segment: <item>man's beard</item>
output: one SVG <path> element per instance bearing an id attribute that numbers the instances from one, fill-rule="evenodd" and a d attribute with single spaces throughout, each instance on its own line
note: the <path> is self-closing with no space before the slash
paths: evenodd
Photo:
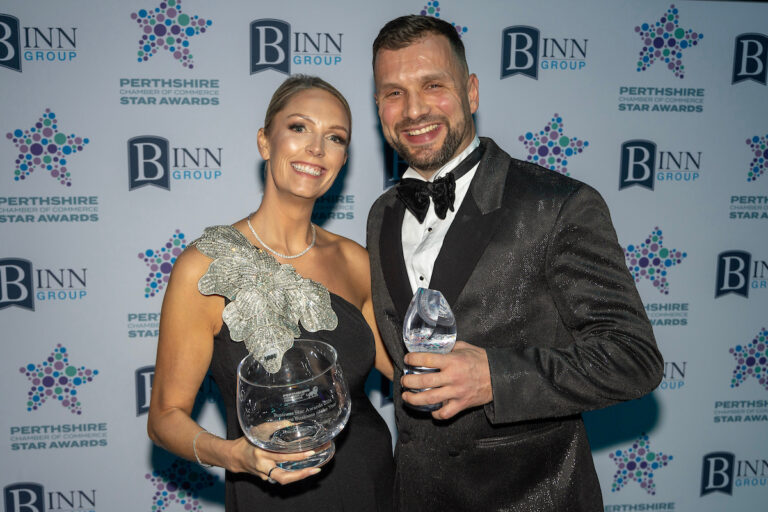
<path id="1" fill-rule="evenodd" d="M 466 115 L 462 123 L 454 130 L 445 117 L 420 119 L 415 122 L 400 123 L 404 125 L 427 124 L 431 122 L 439 122 L 447 132 L 442 146 L 435 151 L 428 151 L 421 155 L 417 155 L 410 151 L 408 147 L 398 139 L 392 139 L 391 144 L 401 157 L 412 167 L 421 171 L 436 171 L 442 167 L 454 157 L 462 142 L 466 133 L 468 124 Z M 401 133 L 405 129 L 396 126 L 395 133 Z"/>

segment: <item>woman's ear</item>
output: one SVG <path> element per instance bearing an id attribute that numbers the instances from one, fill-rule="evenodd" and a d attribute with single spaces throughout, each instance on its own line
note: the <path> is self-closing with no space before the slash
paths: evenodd
<path id="1" fill-rule="evenodd" d="M 264 128 L 259 128 L 257 136 L 257 141 L 258 149 L 263 160 L 269 161 L 270 157 L 269 142 L 265 132 Z"/>

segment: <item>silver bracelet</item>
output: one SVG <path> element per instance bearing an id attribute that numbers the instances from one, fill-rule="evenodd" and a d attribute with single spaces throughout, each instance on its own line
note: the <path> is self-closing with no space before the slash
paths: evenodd
<path id="1" fill-rule="evenodd" d="M 198 464 L 203 467 L 208 468 L 212 467 L 212 465 L 203 463 L 200 459 L 196 448 L 196 442 L 199 436 L 203 433 L 208 433 L 208 431 L 204 429 L 202 429 L 194 436 L 193 441 L 193 451 Z"/>

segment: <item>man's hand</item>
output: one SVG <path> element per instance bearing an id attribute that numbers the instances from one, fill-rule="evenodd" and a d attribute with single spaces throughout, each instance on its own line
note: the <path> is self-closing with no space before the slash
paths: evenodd
<path id="1" fill-rule="evenodd" d="M 404 362 L 412 366 L 420 366 L 438 368 L 440 372 L 403 376 L 400 381 L 403 388 L 417 389 L 434 388 L 420 393 L 405 392 L 401 395 L 405 401 L 413 405 L 422 405 L 442 403 L 442 408 L 432 412 L 433 419 L 448 419 L 465 409 L 490 403 L 493 398 L 488 360 L 485 349 L 461 341 L 457 341 L 452 352 L 447 354 L 419 353 L 406 354 Z"/>

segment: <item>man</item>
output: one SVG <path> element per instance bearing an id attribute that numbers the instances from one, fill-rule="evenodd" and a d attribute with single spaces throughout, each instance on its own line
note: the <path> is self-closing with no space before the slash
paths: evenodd
<path id="1" fill-rule="evenodd" d="M 384 136 L 410 165 L 401 183 L 381 196 L 372 207 L 368 221 L 367 241 L 371 260 L 375 312 L 382 336 L 395 365 L 395 412 L 399 431 L 395 499 L 400 511 L 559 511 L 603 510 L 601 495 L 580 413 L 642 396 L 657 387 L 664 366 L 640 299 L 626 267 L 605 203 L 594 189 L 569 177 L 511 158 L 490 139 L 477 139 L 472 115 L 479 106 L 478 78 L 468 72 L 462 43 L 451 24 L 426 16 L 406 16 L 387 23 L 373 44 L 375 96 Z M 441 290 L 455 313 L 460 340 L 450 354 L 405 353 L 401 325 L 412 295 L 419 286 Z M 403 376 L 403 364 L 439 368 L 439 373 Z M 416 411 L 402 403 L 417 405 L 442 403 L 442 407 L 430 414 Z M 402 389 L 431 389 L 414 393 Z"/>

